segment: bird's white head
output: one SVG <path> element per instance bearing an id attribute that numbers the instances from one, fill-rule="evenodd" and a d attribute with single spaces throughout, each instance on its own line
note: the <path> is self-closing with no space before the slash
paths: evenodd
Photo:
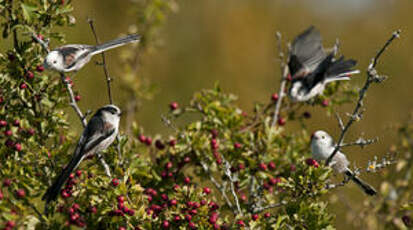
<path id="1" fill-rule="evenodd" d="M 44 61 L 44 67 L 48 69 L 52 69 L 61 72 L 64 70 L 63 61 L 63 56 L 57 51 L 52 51 L 48 53 Z"/>
<path id="2" fill-rule="evenodd" d="M 320 150 L 327 150 L 333 148 L 334 148 L 334 143 L 333 138 L 326 132 L 321 130 L 317 130 L 319 131 L 314 132 L 311 137 L 311 146 L 314 152 L 315 149 Z"/>
<path id="3" fill-rule="evenodd" d="M 120 109 L 116 106 L 112 104 L 104 106 L 101 109 L 100 107 L 100 111 L 106 120 L 113 124 L 118 124 L 120 120 L 120 117 L 122 113 Z"/>

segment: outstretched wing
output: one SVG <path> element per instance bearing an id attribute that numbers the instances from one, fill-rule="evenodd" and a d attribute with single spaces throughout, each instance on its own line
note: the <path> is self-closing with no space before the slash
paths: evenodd
<path id="1" fill-rule="evenodd" d="M 318 30 L 313 26 L 311 26 L 302 33 L 295 38 L 292 45 L 290 56 L 288 64 L 291 76 L 294 78 L 303 77 L 308 74 L 315 70 L 320 63 L 325 59 L 326 55 L 323 49 L 322 44 L 322 39 L 320 34 Z"/>

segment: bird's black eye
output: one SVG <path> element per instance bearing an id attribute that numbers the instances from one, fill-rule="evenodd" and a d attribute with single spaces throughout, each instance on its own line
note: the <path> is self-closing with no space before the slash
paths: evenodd
<path id="1" fill-rule="evenodd" d="M 325 136 L 322 136 L 322 139 L 325 139 Z"/>
<path id="2" fill-rule="evenodd" d="M 52 62 L 55 64 L 58 62 L 56 60 Z"/>

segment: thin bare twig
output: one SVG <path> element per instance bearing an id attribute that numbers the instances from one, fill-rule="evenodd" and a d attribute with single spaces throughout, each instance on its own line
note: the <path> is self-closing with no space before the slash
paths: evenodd
<path id="1" fill-rule="evenodd" d="M 361 137 L 356 140 L 356 141 L 348 143 L 342 143 L 340 147 L 356 146 L 360 146 L 362 148 L 368 145 L 376 143 L 378 141 L 378 137 L 377 137 L 373 139 L 365 139 Z"/>
<path id="2" fill-rule="evenodd" d="M 278 99 L 275 105 L 274 113 L 271 125 L 271 128 L 275 126 L 278 120 L 279 116 L 279 112 L 281 108 L 282 100 L 284 96 L 285 86 L 286 86 L 287 78 L 289 71 L 288 66 L 285 64 L 284 59 L 284 54 L 282 51 L 282 44 L 281 46 L 282 40 L 281 33 L 277 32 L 276 34 L 278 45 L 281 73 L 281 82 L 279 91 L 278 95 L 279 95 Z"/>
<path id="3" fill-rule="evenodd" d="M 267 206 L 258 207 L 254 208 L 253 213 L 258 213 L 264 211 L 268 209 L 270 209 L 283 206 L 287 204 L 289 202 L 285 201 L 280 201 L 282 202 L 267 205 Z"/>
<path id="4" fill-rule="evenodd" d="M 351 126 L 356 120 L 360 119 L 362 113 L 361 109 L 363 106 L 363 100 L 369 87 L 370 87 L 371 83 L 377 83 L 381 82 L 386 78 L 383 76 L 379 76 L 375 68 L 377 64 L 379 59 L 383 53 L 391 43 L 392 41 L 400 36 L 401 31 L 397 29 L 392 35 L 386 42 L 382 48 L 381 48 L 377 54 L 371 61 L 368 67 L 367 72 L 367 77 L 365 83 L 363 87 L 359 92 L 359 97 L 353 112 L 350 117 L 346 124 L 342 130 L 336 146 L 334 150 L 330 155 L 326 161 L 326 165 L 330 165 L 329 164 L 335 155 L 339 150 L 344 140 L 344 136 Z"/>
<path id="5" fill-rule="evenodd" d="M 201 164 L 205 173 L 208 174 L 211 181 L 214 185 L 221 193 L 226 203 L 229 207 L 231 209 L 233 209 L 233 205 L 231 201 L 229 199 L 226 193 L 226 184 L 222 184 L 222 185 L 214 178 L 208 167 L 205 163 L 201 161 Z"/>
<path id="6" fill-rule="evenodd" d="M 231 170 L 231 166 L 229 162 L 222 156 L 221 156 L 223 161 L 225 165 L 225 175 L 227 176 L 229 180 L 231 193 L 233 197 L 237 209 L 238 215 L 239 213 L 242 217 L 243 216 L 243 212 L 242 212 L 238 196 L 236 193 L 234 184 L 236 181 L 233 176 Z"/>
<path id="7" fill-rule="evenodd" d="M 109 102 L 111 104 L 113 104 L 113 102 L 111 90 L 111 82 L 112 80 L 110 76 L 109 75 L 106 63 L 105 53 L 103 51 L 101 54 L 102 59 L 102 63 L 103 69 L 106 79 L 107 87 Z M 88 18 L 88 22 L 89 24 L 95 39 L 96 43 L 96 45 L 99 45 L 100 43 L 99 39 L 96 32 L 94 25 L 94 20 L 90 18 Z"/>

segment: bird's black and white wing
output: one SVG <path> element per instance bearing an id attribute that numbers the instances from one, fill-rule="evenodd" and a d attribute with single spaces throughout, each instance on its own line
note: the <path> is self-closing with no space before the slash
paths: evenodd
<path id="1" fill-rule="evenodd" d="M 64 69 L 70 69 L 75 66 L 77 61 L 83 59 L 82 57 L 86 57 L 90 52 L 92 46 L 86 45 L 82 45 L 74 44 L 72 45 L 68 45 L 60 47 L 56 49 L 55 50 L 59 52 L 63 57 L 63 63 Z"/>
<path id="2" fill-rule="evenodd" d="M 320 63 L 325 59 L 326 55 L 323 48 L 322 43 L 322 39 L 319 31 L 313 26 L 311 26 L 302 33 L 295 38 L 292 45 L 291 50 L 290 56 L 288 64 L 291 76 L 294 78 L 303 77 L 309 73 L 315 70 Z"/>
<path id="3" fill-rule="evenodd" d="M 66 181 L 69 177 L 71 173 L 87 155 L 93 153 L 107 147 L 114 140 L 113 135 L 116 131 L 115 127 L 110 124 L 106 123 L 102 120 L 100 116 L 93 116 L 92 118 L 83 132 L 79 140 L 72 158 L 68 165 L 64 169 L 54 182 L 48 189 L 45 194 L 42 198 L 47 203 L 56 199 L 62 187 Z M 110 143 L 105 143 L 105 146 L 99 148 L 104 141 L 110 138 L 111 139 Z"/>

